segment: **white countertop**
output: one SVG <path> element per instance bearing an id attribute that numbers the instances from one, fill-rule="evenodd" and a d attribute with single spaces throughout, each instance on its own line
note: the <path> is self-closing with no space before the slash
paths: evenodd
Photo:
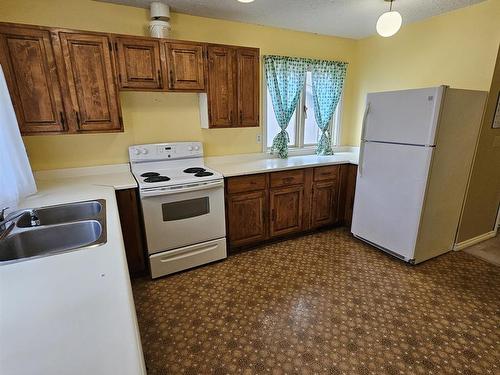
<path id="1" fill-rule="evenodd" d="M 305 155 L 299 156 L 291 156 L 286 159 L 276 158 L 266 154 L 254 154 L 236 155 L 213 157 L 206 157 L 205 162 L 209 167 L 221 173 L 226 177 L 279 171 L 283 170 L 337 164 L 357 164 L 359 156 L 357 151 L 349 152 L 338 152 L 330 156 Z"/>
<path id="2" fill-rule="evenodd" d="M 126 164 L 106 165 L 90 167 L 60 169 L 37 171 L 34 173 L 37 182 L 59 180 L 69 181 L 77 183 L 89 184 L 113 187 L 115 190 L 119 190 L 133 188 L 137 188 L 137 183 L 130 170 L 130 166 L 127 162 Z"/>
<path id="3" fill-rule="evenodd" d="M 0 266 L 0 373 L 4 375 L 53 374 L 92 375 L 127 374 L 134 375 L 146 373 L 127 266 L 114 188 L 94 185 L 94 179 L 68 179 L 45 181 L 38 179 L 39 192 L 23 201 L 20 207 L 35 207 L 94 199 L 106 199 L 107 242 L 101 246 L 80 249 L 56 255 Z"/>

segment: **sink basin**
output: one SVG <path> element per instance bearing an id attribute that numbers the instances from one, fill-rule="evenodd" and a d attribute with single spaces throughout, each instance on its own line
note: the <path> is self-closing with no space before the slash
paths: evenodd
<path id="1" fill-rule="evenodd" d="M 100 222 L 96 220 L 87 220 L 45 227 L 39 227 L 28 230 L 15 233 L 12 234 L 0 242 L 0 262 L 14 261 L 26 258 L 45 256 L 72 250 L 82 247 L 101 244 L 106 241 L 106 237 L 103 232 L 103 228 Z"/>
<path id="2" fill-rule="evenodd" d="M 95 218 L 97 216 L 102 212 L 103 205 L 100 201 L 97 200 L 91 201 L 72 203 L 35 209 L 32 211 L 38 219 L 38 223 L 36 226 L 50 225 L 77 221 L 82 220 Z M 16 225 L 20 228 L 27 228 L 32 226 L 32 219 L 31 214 L 27 212 L 19 218 Z"/>

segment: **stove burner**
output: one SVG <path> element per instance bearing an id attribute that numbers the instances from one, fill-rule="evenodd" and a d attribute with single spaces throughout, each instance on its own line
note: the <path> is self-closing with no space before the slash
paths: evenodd
<path id="1" fill-rule="evenodd" d="M 205 169 L 200 167 L 192 167 L 184 170 L 183 172 L 188 173 L 197 174 L 195 173 L 205 172 Z"/>
<path id="2" fill-rule="evenodd" d="M 203 170 L 205 171 L 201 171 L 193 175 L 196 177 L 201 177 L 212 176 L 213 174 L 214 173 L 210 172 Z"/>
<path id="3" fill-rule="evenodd" d="M 142 174 L 141 173 L 141 177 L 153 177 L 160 176 L 160 174 L 156 172 L 147 172 Z"/>
<path id="4" fill-rule="evenodd" d="M 169 181 L 170 179 L 169 177 L 157 175 L 158 176 L 153 176 L 145 178 L 144 182 L 148 183 L 152 183 L 159 182 Z"/>

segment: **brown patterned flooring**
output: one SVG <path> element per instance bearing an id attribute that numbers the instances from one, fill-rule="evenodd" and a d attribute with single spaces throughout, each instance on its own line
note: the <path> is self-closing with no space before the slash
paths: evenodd
<path id="1" fill-rule="evenodd" d="M 225 261 L 154 281 L 147 279 L 135 280 L 133 287 L 148 374 L 493 374 L 500 374 L 500 268 L 462 252 L 453 252 L 416 266 L 410 266 L 352 238 L 345 229 L 336 229 L 272 245 L 231 257 Z"/>

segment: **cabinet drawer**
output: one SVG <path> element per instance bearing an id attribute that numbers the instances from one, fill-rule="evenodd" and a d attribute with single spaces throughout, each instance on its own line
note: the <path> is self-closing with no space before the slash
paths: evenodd
<path id="1" fill-rule="evenodd" d="M 229 193 L 248 192 L 246 191 L 266 190 L 266 174 L 258 174 L 256 175 L 252 175 L 233 177 L 228 178 L 227 183 L 227 188 Z"/>
<path id="2" fill-rule="evenodd" d="M 304 183 L 304 172 L 303 168 L 298 170 L 295 170 L 279 172 L 271 173 L 270 177 L 270 181 L 271 187 L 277 187 L 286 186 Z"/>
<path id="3" fill-rule="evenodd" d="M 315 167 L 314 170 L 314 181 L 334 180 L 338 179 L 339 170 L 339 166 L 337 165 L 333 165 L 331 166 Z"/>

